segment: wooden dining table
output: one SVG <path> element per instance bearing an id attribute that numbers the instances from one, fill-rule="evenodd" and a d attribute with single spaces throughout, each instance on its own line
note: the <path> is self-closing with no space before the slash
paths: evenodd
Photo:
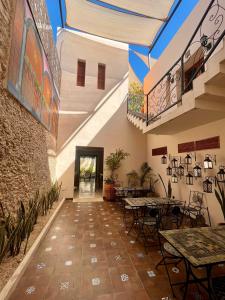
<path id="1" fill-rule="evenodd" d="M 160 231 L 160 234 L 181 254 L 184 259 L 186 268 L 186 277 L 185 288 L 184 292 L 183 299 L 187 299 L 187 292 L 189 284 L 196 282 L 198 283 L 205 289 L 209 296 L 209 299 L 216 299 L 214 293 L 212 285 L 212 280 L 211 276 L 212 268 L 215 265 L 221 264 L 225 262 L 225 226 L 220 226 L 216 227 L 206 227 L 196 228 L 178 229 L 172 230 Z M 206 278 L 198 278 L 195 274 L 193 270 L 200 267 L 206 269 Z M 178 283 L 173 284 L 177 285 Z"/>

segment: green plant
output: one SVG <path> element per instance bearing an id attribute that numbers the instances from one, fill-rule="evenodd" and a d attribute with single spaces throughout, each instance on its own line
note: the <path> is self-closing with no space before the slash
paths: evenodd
<path id="1" fill-rule="evenodd" d="M 128 179 L 128 186 L 130 187 L 134 187 L 138 185 L 139 183 L 139 177 L 138 173 L 134 170 L 132 170 L 132 171 L 126 174 Z"/>
<path id="2" fill-rule="evenodd" d="M 165 184 L 160 174 L 158 174 L 158 176 L 163 186 L 165 193 L 166 197 L 168 198 L 172 198 L 172 188 L 170 180 L 168 182 L 167 190 Z"/>
<path id="3" fill-rule="evenodd" d="M 107 167 L 110 172 L 110 176 L 105 179 L 106 184 L 107 182 L 108 181 L 112 181 L 112 183 L 114 182 L 116 177 L 115 172 L 121 165 L 121 161 L 125 159 L 128 155 L 129 157 L 129 153 L 128 153 L 121 149 L 116 149 L 115 153 L 109 153 L 111 154 L 107 156 L 105 160 L 105 163 Z"/>
<path id="4" fill-rule="evenodd" d="M 214 191 L 215 191 L 215 195 L 219 203 L 223 214 L 224 220 L 225 222 L 225 197 L 224 188 L 220 186 L 220 185 L 217 179 L 215 178 L 216 183 L 216 187 Z"/>
<path id="5" fill-rule="evenodd" d="M 31 233 L 37 221 L 39 215 L 46 215 L 49 209 L 51 209 L 54 202 L 58 201 L 61 189 L 61 185 L 56 182 L 46 194 L 40 196 L 39 192 L 36 193 L 35 197 L 28 202 L 27 209 L 21 200 L 18 207 L 17 213 L 15 217 L 11 215 L 8 209 L 3 207 L 2 203 L 0 203 L 0 264 L 4 257 L 8 255 L 13 256 L 18 255 L 21 249 L 22 244 L 25 239 L 26 241 L 24 252 L 26 252 L 28 241 Z"/>
<path id="6" fill-rule="evenodd" d="M 144 95 L 143 88 L 140 84 L 136 82 L 132 82 L 129 87 L 128 98 L 128 109 L 134 112 L 140 113 L 143 112 L 144 104 Z"/>
<path id="7" fill-rule="evenodd" d="M 151 168 L 148 164 L 149 163 L 145 162 L 141 165 L 140 172 L 141 170 L 140 179 L 140 184 L 142 187 L 144 183 L 146 179 L 146 178 L 150 173 L 152 169 Z"/>

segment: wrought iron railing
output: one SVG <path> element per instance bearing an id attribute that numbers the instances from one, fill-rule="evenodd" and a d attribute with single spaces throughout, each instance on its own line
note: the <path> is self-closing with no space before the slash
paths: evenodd
<path id="1" fill-rule="evenodd" d="M 181 102 L 183 94 L 192 89 L 193 80 L 203 72 L 205 71 L 206 63 L 225 35 L 225 0 L 211 0 L 205 12 L 191 38 L 181 56 L 150 91 L 146 96 L 147 100 L 146 103 L 147 117 L 146 121 L 148 126 L 148 124 L 155 121 L 161 117 L 161 114 L 176 107 Z"/>

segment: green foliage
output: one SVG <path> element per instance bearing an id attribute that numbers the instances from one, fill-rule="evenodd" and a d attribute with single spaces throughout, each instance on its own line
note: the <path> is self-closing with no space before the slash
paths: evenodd
<path id="1" fill-rule="evenodd" d="M 20 201 L 16 216 L 17 217 L 12 216 L 7 208 L 4 210 L 2 203 L 0 203 L 0 264 L 5 256 L 14 256 L 19 254 L 23 241 L 26 241 L 24 252 L 25 254 L 27 247 L 29 238 L 32 231 L 37 221 L 39 215 L 46 215 L 48 211 L 52 208 L 53 203 L 59 199 L 60 192 L 61 188 L 56 182 L 49 191 L 45 194 L 41 196 L 38 191 L 35 196 L 35 197 L 28 202 L 27 208 L 26 209 L 22 201 Z"/>
<path id="2" fill-rule="evenodd" d="M 140 84 L 136 82 L 132 82 L 129 87 L 128 98 L 128 109 L 131 111 L 139 113 L 143 112 L 144 104 L 144 97 L 143 88 Z"/>
<path id="3" fill-rule="evenodd" d="M 158 176 L 163 186 L 165 193 L 166 197 L 171 198 L 172 198 L 172 188 L 170 180 L 168 182 L 167 190 L 165 184 L 160 174 L 158 174 Z"/>
<path id="4" fill-rule="evenodd" d="M 146 179 L 146 178 L 150 173 L 152 169 L 151 168 L 148 164 L 147 162 L 144 162 L 141 166 L 140 172 L 141 170 L 140 179 L 140 184 L 142 187 L 144 183 Z"/>
<path id="5" fill-rule="evenodd" d="M 223 214 L 223 215 L 225 221 L 225 197 L 224 188 L 222 188 L 216 178 L 215 177 L 216 182 L 216 186 L 217 186 L 214 191 L 215 191 L 215 195 L 219 203 Z"/>
<path id="6" fill-rule="evenodd" d="M 132 171 L 126 174 L 128 179 L 128 186 L 131 187 L 136 187 L 139 183 L 139 177 L 138 173 L 134 170 L 132 170 Z"/>
<path id="7" fill-rule="evenodd" d="M 109 180 L 111 179 L 113 181 L 115 177 L 115 172 L 121 165 L 121 161 L 125 159 L 125 158 L 129 156 L 129 153 L 128 153 L 121 149 L 116 149 L 115 153 L 110 153 L 110 155 L 106 157 L 105 162 L 105 163 L 107 167 L 109 171 L 110 169 L 110 177 L 105 180 Z"/>

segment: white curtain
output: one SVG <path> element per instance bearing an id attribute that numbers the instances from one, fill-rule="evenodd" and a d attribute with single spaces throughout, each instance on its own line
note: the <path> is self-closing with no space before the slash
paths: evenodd
<path id="1" fill-rule="evenodd" d="M 146 18 L 124 13 L 120 12 L 100 6 L 85 0 L 66 0 L 67 18 L 67 25 L 76 29 L 92 34 L 106 38 L 123 42 L 144 45 L 150 45 L 152 42 L 159 29 L 164 22 L 156 19 Z M 165 0 L 144 0 L 146 1 L 138 0 L 130 0 L 130 2 L 137 2 L 135 3 L 144 2 L 155 3 L 154 9 L 151 11 L 159 17 L 166 16 L 170 8 L 171 1 Z M 129 0 L 125 1 L 121 0 L 120 2 L 129 2 Z M 117 2 L 112 0 L 106 1 L 111 2 Z M 160 9 L 160 4 L 162 5 Z"/>
<path id="2" fill-rule="evenodd" d="M 167 18 L 170 9 L 174 1 L 172 0 L 102 0 L 103 2 L 134 12 L 151 17 L 156 18 L 163 19 Z"/>

